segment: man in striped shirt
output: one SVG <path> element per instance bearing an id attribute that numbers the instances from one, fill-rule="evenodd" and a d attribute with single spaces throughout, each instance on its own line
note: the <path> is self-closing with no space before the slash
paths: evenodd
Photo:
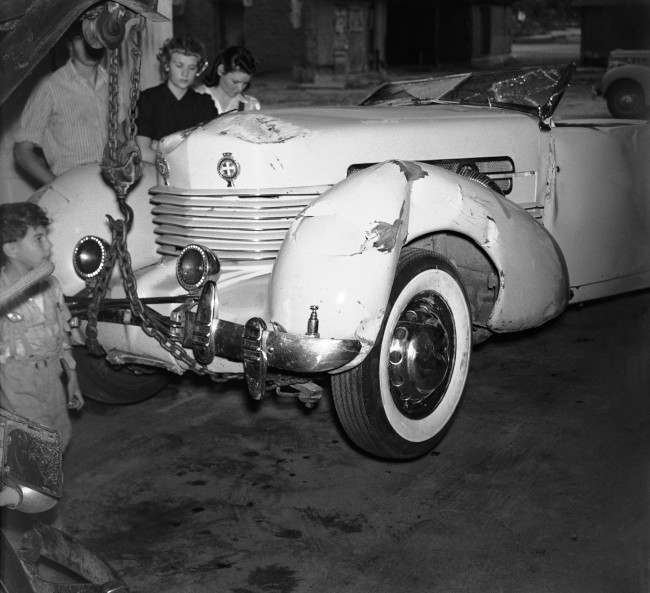
<path id="1" fill-rule="evenodd" d="M 90 47 L 85 41 L 82 34 L 81 23 L 77 22 L 67 31 L 66 36 L 70 56 L 66 64 L 45 78 L 36 88 L 25 105 L 15 137 L 14 156 L 19 167 L 39 184 L 46 184 L 65 171 L 82 164 L 101 161 L 103 149 L 107 138 L 108 78 L 105 70 L 100 64 L 104 52 Z"/>

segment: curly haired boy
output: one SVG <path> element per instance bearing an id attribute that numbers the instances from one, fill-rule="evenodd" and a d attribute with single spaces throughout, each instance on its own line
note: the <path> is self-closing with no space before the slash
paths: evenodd
<path id="1" fill-rule="evenodd" d="M 70 314 L 65 304 L 59 283 L 53 275 L 0 309 L 0 406 L 24 417 L 59 431 L 64 447 L 69 443 L 71 427 L 67 409 L 79 409 L 85 404 L 78 382 L 68 334 Z M 52 245 L 46 235 L 50 221 L 38 205 L 28 202 L 0 204 L 0 288 L 7 288 L 37 266 L 50 258 Z M 67 395 L 60 377 L 64 370 L 67 378 Z"/>

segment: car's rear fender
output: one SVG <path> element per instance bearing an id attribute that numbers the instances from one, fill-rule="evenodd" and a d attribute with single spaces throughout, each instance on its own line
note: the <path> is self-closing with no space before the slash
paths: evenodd
<path id="1" fill-rule="evenodd" d="M 276 262 L 270 286 L 270 317 L 288 332 L 305 333 L 311 306 L 318 305 L 321 337 L 356 338 L 365 346 L 355 364 L 373 345 L 381 326 L 401 249 L 407 243 L 422 243 L 424 238 L 449 233 L 464 237 L 491 260 L 498 279 L 498 295 L 484 326 L 493 331 L 511 331 L 536 326 L 563 311 L 568 299 L 567 275 L 561 253 L 548 233 L 524 211 L 480 184 L 435 166 L 403 161 L 390 161 L 361 171 L 334 186 L 300 214 L 289 231 Z M 462 250 L 449 254 L 456 265 L 462 267 Z"/>

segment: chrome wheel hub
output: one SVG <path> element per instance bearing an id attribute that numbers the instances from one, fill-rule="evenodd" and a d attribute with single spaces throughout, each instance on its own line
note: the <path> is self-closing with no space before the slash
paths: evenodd
<path id="1" fill-rule="evenodd" d="M 429 415 L 439 404 L 445 393 L 451 377 L 454 364 L 456 339 L 454 329 L 453 316 L 446 302 L 434 292 L 423 292 L 414 297 L 400 315 L 391 337 L 388 360 L 388 373 L 391 392 L 394 401 L 401 413 L 410 418 L 417 419 Z"/>

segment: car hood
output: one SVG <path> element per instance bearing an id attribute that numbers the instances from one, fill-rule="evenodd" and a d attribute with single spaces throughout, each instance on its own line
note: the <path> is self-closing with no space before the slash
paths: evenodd
<path id="1" fill-rule="evenodd" d="M 226 134 L 237 136 L 241 129 L 256 125 L 262 130 L 269 130 L 271 134 L 263 134 L 258 138 L 245 138 L 254 142 L 266 142 L 283 141 L 282 128 L 299 127 L 304 133 L 357 128 L 370 125 L 385 126 L 400 126 L 415 122 L 431 124 L 435 121 L 453 120 L 460 123 L 477 119 L 485 120 L 523 117 L 519 114 L 500 109 L 489 109 L 473 106 L 443 105 L 427 105 L 429 106 L 383 107 L 312 107 L 272 109 L 261 112 L 230 113 L 216 119 L 204 126 L 205 133 Z M 277 138 L 273 133 L 277 125 Z"/>
<path id="2" fill-rule="evenodd" d="M 425 160 L 482 156 L 495 153 L 506 154 L 511 152 L 514 138 L 537 129 L 536 119 L 520 113 L 493 108 L 447 105 L 390 108 L 384 107 L 288 108 L 265 111 L 227 114 L 203 126 L 167 137 L 162 143 L 164 162 L 159 163 L 159 170 L 165 173 L 160 184 L 200 191 L 232 187 L 239 188 L 307 186 L 335 183 L 346 176 L 351 165 L 374 163 L 392 159 Z M 224 158 L 232 159 L 237 164 L 237 176 L 227 181 L 218 174 L 219 161 Z"/>

